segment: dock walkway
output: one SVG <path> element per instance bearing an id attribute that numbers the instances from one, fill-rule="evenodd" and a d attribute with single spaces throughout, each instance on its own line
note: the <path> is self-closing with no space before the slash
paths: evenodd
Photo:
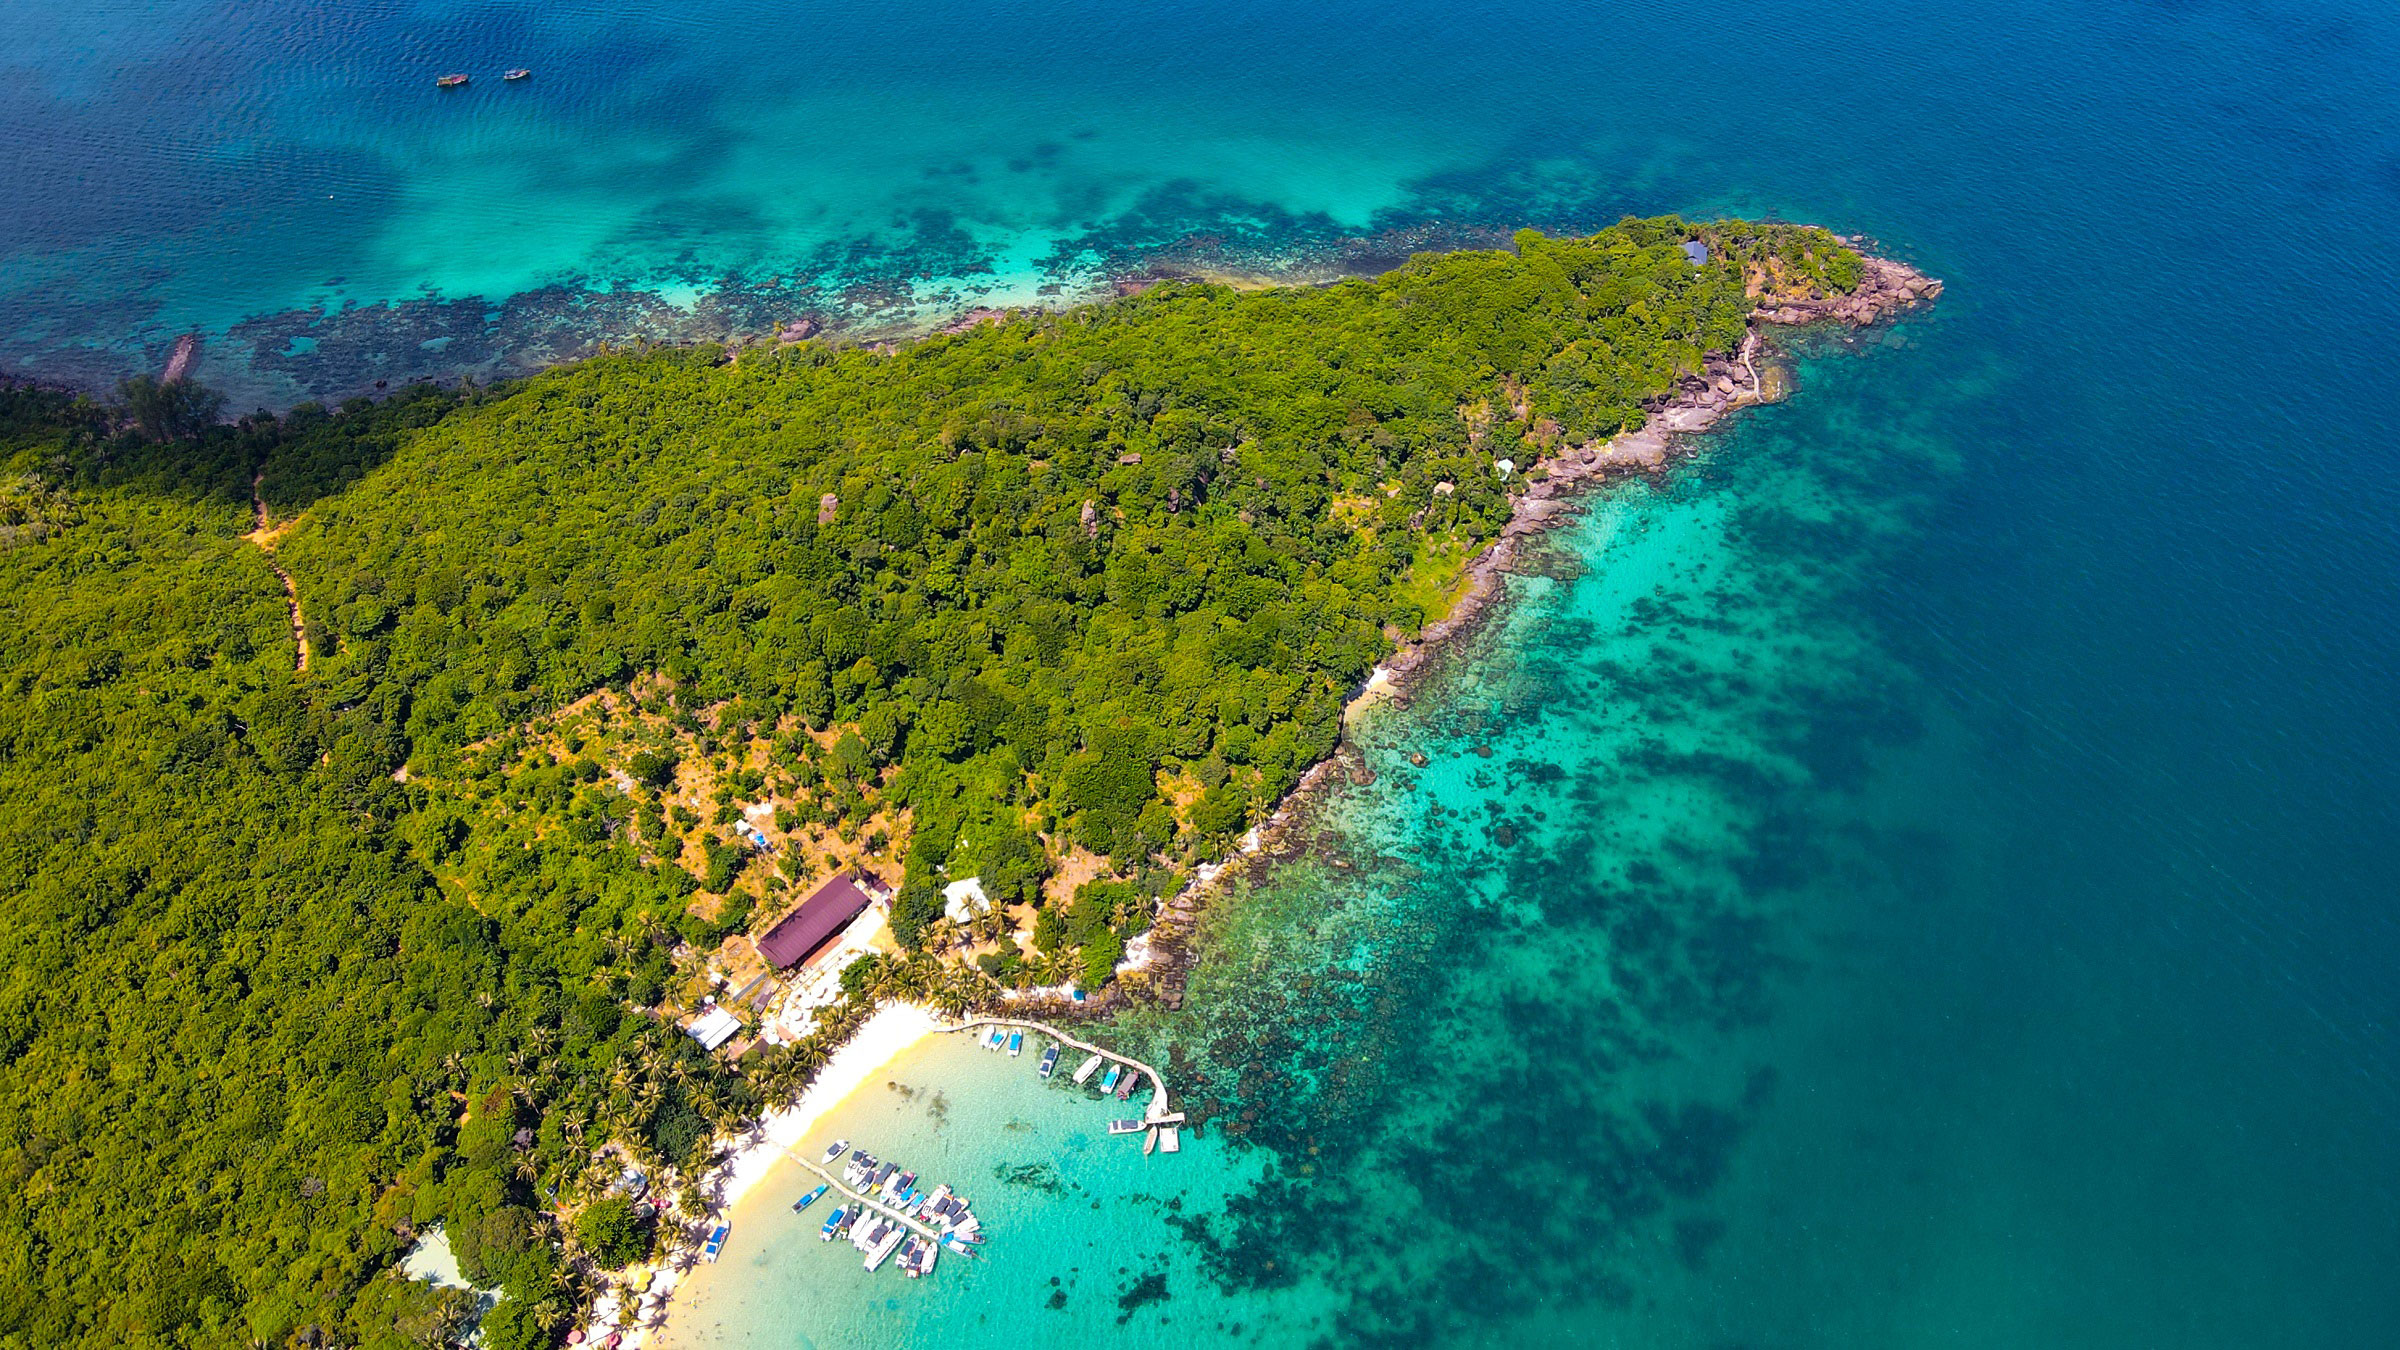
<path id="1" fill-rule="evenodd" d="M 989 1026 L 1003 1026 L 1029 1029 L 1049 1036 L 1062 1043 L 1127 1065 L 1148 1078 L 1153 1090 L 1145 1111 L 1145 1124 L 1181 1123 L 1183 1114 L 1169 1110 L 1169 1093 L 1163 1075 L 1149 1065 L 1123 1054 L 1083 1041 L 1047 1024 L 1020 1018 L 994 1017 L 973 1017 L 955 1026 L 941 1028 L 948 1032 L 961 1032 Z"/>
<path id="2" fill-rule="evenodd" d="M 903 1213 L 896 1208 L 865 1196 L 853 1190 L 815 1161 L 801 1155 L 797 1150 L 785 1148 L 786 1155 L 823 1178 L 834 1191 L 867 1208 L 872 1209 L 902 1224 L 923 1237 L 939 1240 L 939 1231 Z"/>

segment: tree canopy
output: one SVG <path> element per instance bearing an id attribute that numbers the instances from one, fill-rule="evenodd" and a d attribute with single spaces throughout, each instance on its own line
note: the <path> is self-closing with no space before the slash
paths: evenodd
<path id="1" fill-rule="evenodd" d="M 676 1032 L 661 1002 L 750 910 L 694 900 L 784 876 L 660 801 L 688 754 L 737 725 L 772 739 L 806 806 L 905 833 L 907 933 L 938 914 L 937 874 L 981 876 L 997 900 L 1031 900 L 1066 849 L 1098 856 L 1102 878 L 1042 913 L 1055 972 L 1103 982 L 1165 876 L 1237 835 L 1334 744 L 1346 695 L 1424 612 L 1425 577 L 1460 563 L 1507 519 L 1511 486 L 1493 467 L 1631 427 L 1708 353 L 1740 342 L 1756 282 L 1847 288 L 1857 259 L 1821 230 L 1659 219 L 1502 250 L 1421 257 L 1383 278 L 1254 293 L 1179 282 L 1105 305 L 1012 318 L 889 351 L 814 343 L 618 352 L 492 391 L 430 389 L 218 425 L 206 390 L 143 383 L 118 406 L 0 388 L 0 1186 L 0 1347 L 423 1344 L 447 1336 L 454 1305 L 385 1274 L 417 1234 L 439 1222 L 473 1271 L 511 1291 L 504 1343 L 543 1344 L 577 1295 L 563 1253 L 623 1254 L 597 1193 L 626 1157 L 671 1170 L 704 1162 L 713 1135 L 800 1080 L 901 968 L 856 967 L 852 999 L 802 1045 L 728 1065 Z M 531 749 L 526 728 L 589 695 L 660 680 L 680 739 L 652 737 L 614 780 L 595 758 Z M 250 541 L 252 483 L 286 528 L 269 554 Z M 278 566 L 291 577 L 313 657 L 300 672 Z M 1714 253 L 1695 267 L 1677 245 L 1698 236 Z"/>

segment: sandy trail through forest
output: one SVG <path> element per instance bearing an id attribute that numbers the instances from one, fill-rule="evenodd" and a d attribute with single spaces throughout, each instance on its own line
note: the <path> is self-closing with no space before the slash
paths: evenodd
<path id="1" fill-rule="evenodd" d="M 261 494 L 263 471 L 253 477 L 252 496 L 254 529 L 243 537 L 266 554 L 270 566 L 285 590 L 295 646 L 297 673 L 306 674 L 310 663 L 310 651 L 306 635 L 305 620 L 296 584 L 288 572 L 273 561 L 274 549 L 279 536 L 290 525 L 271 526 L 266 505 Z"/>

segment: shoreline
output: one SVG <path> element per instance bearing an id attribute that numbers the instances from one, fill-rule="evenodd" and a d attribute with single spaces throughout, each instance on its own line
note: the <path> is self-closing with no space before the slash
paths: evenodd
<path id="1" fill-rule="evenodd" d="M 674 1292 L 699 1268 L 699 1249 L 714 1223 L 723 1222 L 739 1202 L 789 1162 L 787 1153 L 829 1114 L 895 1060 L 947 1027 L 932 1012 L 911 1003 L 892 1001 L 880 1005 L 834 1053 L 791 1104 L 769 1110 L 740 1135 L 725 1158 L 699 1179 L 707 1212 L 697 1216 L 674 1215 L 661 1221 L 677 1225 L 677 1236 L 653 1264 L 645 1293 L 634 1295 L 642 1309 L 633 1327 L 618 1327 L 614 1314 L 624 1305 L 612 1294 L 599 1297 L 582 1325 L 587 1345 L 621 1331 L 620 1350 L 637 1350 L 665 1330 Z M 637 1265 L 615 1284 L 620 1291 L 640 1282 Z"/>
<path id="2" fill-rule="evenodd" d="M 1228 878 L 1248 876 L 1263 863 L 1285 861 L 1305 851 L 1311 810 L 1341 776 L 1362 787 L 1376 780 L 1350 730 L 1367 711 L 1386 702 L 1405 704 L 1453 652 L 1461 649 L 1495 617 L 1507 592 L 1501 578 L 1516 572 L 1530 541 L 1577 518 L 1584 494 L 1623 478 L 1657 476 L 1681 461 L 1692 437 L 1713 429 L 1731 413 L 1789 397 L 1791 379 L 1770 361 L 1771 381 L 1760 372 L 1770 328 L 1797 329 L 1836 324 L 1859 330 L 1885 322 L 1940 297 L 1944 283 L 1904 263 L 1869 252 L 1870 240 L 1855 236 L 1836 236 L 1859 253 L 1865 270 L 1857 289 L 1845 295 L 1761 301 L 1734 356 L 1709 355 L 1700 374 L 1685 377 L 1676 395 L 1649 412 L 1643 427 L 1620 432 L 1602 442 L 1555 450 L 1534 464 L 1503 528 L 1465 567 L 1457 599 L 1446 616 L 1402 640 L 1343 705 L 1339 740 L 1229 853 L 1197 868 L 1193 880 L 1163 903 L 1136 959 L 1119 966 L 1119 980 L 1073 1012 L 1086 1020 L 1102 1020 L 1136 999 L 1180 1008 L 1190 972 L 1198 960 L 1198 925 Z M 1194 1115 L 1194 1133 L 1206 1123 Z"/>

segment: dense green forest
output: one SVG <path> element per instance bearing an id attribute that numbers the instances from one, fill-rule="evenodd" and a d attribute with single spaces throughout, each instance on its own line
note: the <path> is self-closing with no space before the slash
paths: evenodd
<path id="1" fill-rule="evenodd" d="M 1028 901 L 1067 850 L 1100 860 L 1096 880 L 1041 912 L 1038 948 L 1097 983 L 1167 877 L 1246 827 L 1335 743 L 1343 700 L 1510 509 L 1497 462 L 1616 432 L 1745 330 L 1752 281 L 1847 289 L 1858 259 L 1821 231 L 1660 218 L 1569 241 L 1522 235 L 1515 250 L 1427 256 L 1379 279 L 1257 293 L 1176 283 L 1101 306 L 1015 318 L 887 351 L 822 343 L 619 352 L 496 390 L 432 388 L 217 425 L 206 391 L 137 384 L 116 404 L 0 389 L 0 1184 L 0 1346 L 437 1345 L 458 1327 L 457 1299 L 381 1275 L 424 1227 L 445 1224 L 470 1274 L 513 1295 L 488 1331 L 496 1346 L 553 1344 L 579 1296 L 579 1270 L 647 1239 L 585 1206 L 624 1158 L 689 1178 L 716 1132 L 797 1085 L 875 997 L 938 984 L 918 962 L 872 961 L 852 972 L 853 996 L 803 1044 L 725 1065 L 653 1012 L 750 913 L 693 901 L 746 866 L 705 820 L 661 805 L 676 754 L 758 736 L 812 811 L 906 818 L 895 929 L 913 944 L 938 912 L 941 868 Z M 646 710 L 609 765 L 534 746 L 529 730 L 599 690 Z M 279 565 L 296 586 L 313 660 L 299 672 Z M 284 528 L 269 553 L 250 540 L 253 484 Z M 1697 236 L 1714 256 L 1694 267 L 1677 245 Z"/>

